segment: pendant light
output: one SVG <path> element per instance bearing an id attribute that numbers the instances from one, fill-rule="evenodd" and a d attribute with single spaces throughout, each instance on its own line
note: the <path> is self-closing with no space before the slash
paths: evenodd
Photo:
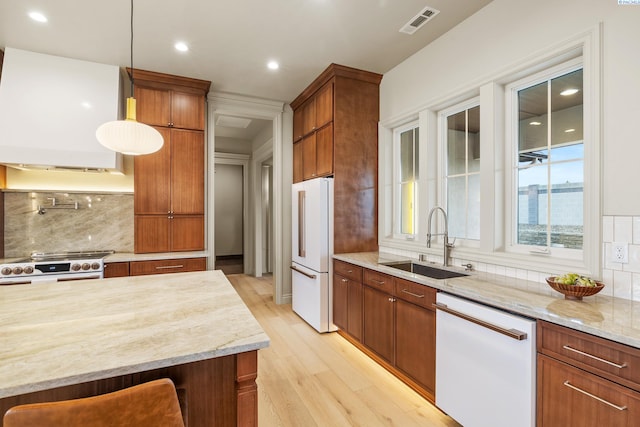
<path id="1" fill-rule="evenodd" d="M 134 97 L 133 66 L 133 0 L 131 0 L 131 11 L 130 15 L 131 19 L 130 51 L 131 73 L 129 74 L 131 85 L 131 97 L 127 98 L 126 109 L 126 116 L 125 120 L 110 121 L 99 126 L 96 132 L 96 136 L 100 144 L 111 150 L 129 155 L 138 155 L 149 154 L 158 151 L 163 145 L 164 141 L 162 136 L 155 128 L 136 121 L 136 101 Z"/>

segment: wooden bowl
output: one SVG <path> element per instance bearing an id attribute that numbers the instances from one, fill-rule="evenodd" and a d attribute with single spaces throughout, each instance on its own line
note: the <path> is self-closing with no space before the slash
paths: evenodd
<path id="1" fill-rule="evenodd" d="M 559 283 L 555 281 L 556 277 L 552 275 L 552 277 L 545 278 L 549 286 L 555 290 L 565 295 L 565 299 L 572 300 L 581 300 L 585 296 L 590 296 L 598 293 L 604 288 L 604 284 L 596 281 L 596 286 L 592 287 L 588 286 L 570 285 Z"/>

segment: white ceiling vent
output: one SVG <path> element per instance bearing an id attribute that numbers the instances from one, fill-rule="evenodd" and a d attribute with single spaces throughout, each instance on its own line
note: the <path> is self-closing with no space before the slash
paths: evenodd
<path id="1" fill-rule="evenodd" d="M 440 11 L 430 7 L 426 7 L 399 30 L 400 32 L 408 34 L 412 34 L 414 33 L 427 22 L 436 16 Z"/>
<path id="2" fill-rule="evenodd" d="M 219 115 L 216 121 L 216 125 L 218 126 L 236 128 L 247 128 L 252 120 L 250 119 L 223 115 Z"/>

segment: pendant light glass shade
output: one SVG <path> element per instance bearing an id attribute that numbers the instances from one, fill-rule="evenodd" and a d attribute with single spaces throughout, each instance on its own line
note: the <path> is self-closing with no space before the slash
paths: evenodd
<path id="1" fill-rule="evenodd" d="M 135 98 L 131 97 L 127 99 L 127 115 L 125 120 L 118 120 L 105 123 L 98 127 L 96 132 L 96 136 L 99 142 L 108 149 L 128 155 L 138 155 L 149 154 L 158 151 L 163 145 L 164 141 L 162 135 L 154 128 L 145 124 L 136 121 L 136 102 Z"/>

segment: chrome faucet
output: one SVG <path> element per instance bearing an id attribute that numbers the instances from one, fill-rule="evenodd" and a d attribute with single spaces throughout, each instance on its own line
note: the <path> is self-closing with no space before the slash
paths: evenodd
<path id="1" fill-rule="evenodd" d="M 430 210 L 428 215 L 427 236 L 427 248 L 431 248 L 431 240 L 433 236 L 443 235 L 443 266 L 449 266 L 449 260 L 450 250 L 454 247 L 454 243 L 450 244 L 448 240 L 448 221 L 446 211 L 442 207 L 436 206 Z M 443 215 L 444 219 L 444 233 L 431 233 L 431 224 L 433 213 L 438 210 L 441 211 Z"/>

